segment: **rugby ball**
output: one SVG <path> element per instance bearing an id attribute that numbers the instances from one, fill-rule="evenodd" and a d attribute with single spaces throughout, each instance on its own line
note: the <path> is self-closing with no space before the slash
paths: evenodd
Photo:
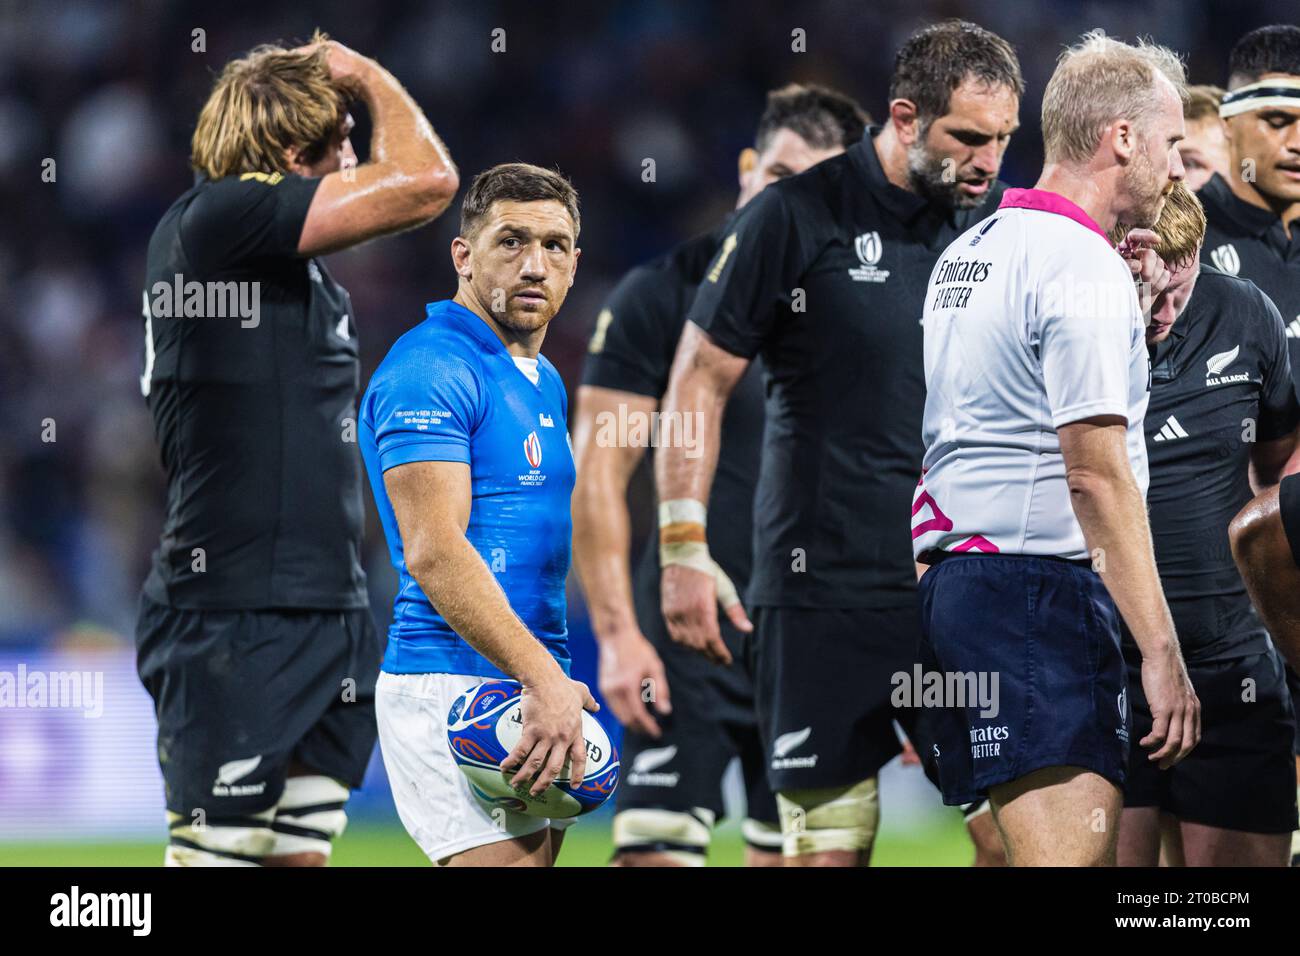
<path id="1" fill-rule="evenodd" d="M 455 761 L 467 778 L 473 792 L 482 802 L 534 816 L 550 818 L 571 818 L 599 809 L 614 792 L 619 779 L 619 758 L 605 730 L 589 712 L 582 712 L 587 754 L 585 777 L 576 788 L 568 780 L 569 766 L 567 760 L 555 782 L 536 797 L 525 787 L 515 788 L 510 785 L 511 774 L 503 774 L 498 766 L 513 749 L 522 735 L 521 686 L 515 681 L 493 680 L 471 687 L 454 700 L 447 715 L 447 741 Z"/>

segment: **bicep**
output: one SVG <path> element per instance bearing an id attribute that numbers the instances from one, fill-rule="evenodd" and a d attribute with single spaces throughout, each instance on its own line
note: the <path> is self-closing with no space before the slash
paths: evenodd
<path id="1" fill-rule="evenodd" d="M 670 391 L 691 385 L 702 389 L 719 398 L 726 398 L 744 374 L 752 359 L 733 353 L 715 342 L 711 335 L 692 322 L 687 322 L 675 355 L 670 380 Z"/>
<path id="2" fill-rule="evenodd" d="M 425 549 L 455 534 L 463 535 L 468 526 L 472 502 L 472 490 L 470 470 L 468 463 L 451 461 L 415 461 L 391 467 L 384 472 L 384 484 L 398 524 L 404 548 L 408 553 Z"/>
<path id="3" fill-rule="evenodd" d="M 1299 461 L 1288 467 L 1297 451 L 1297 433 L 1293 431 L 1275 440 L 1255 442 L 1251 447 L 1250 458 L 1257 480 L 1261 487 L 1272 485 L 1279 481 L 1283 475 L 1300 465 Z"/>
<path id="4" fill-rule="evenodd" d="M 1068 478 L 1072 480 L 1088 477 L 1112 477 L 1127 470 L 1131 476 L 1131 467 L 1127 452 L 1127 423 L 1125 418 L 1115 415 L 1100 415 L 1066 424 L 1056 429 Z"/>
<path id="5" fill-rule="evenodd" d="M 659 404 L 655 398 L 627 391 L 596 386 L 584 385 L 579 388 L 574 428 L 575 456 L 579 483 L 583 485 L 591 481 L 611 482 L 625 489 L 645 453 L 645 443 L 632 441 L 632 428 L 643 429 L 648 441 L 650 421 Z"/>

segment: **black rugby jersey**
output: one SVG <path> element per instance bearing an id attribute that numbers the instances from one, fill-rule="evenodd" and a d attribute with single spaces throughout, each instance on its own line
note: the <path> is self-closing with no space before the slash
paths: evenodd
<path id="1" fill-rule="evenodd" d="M 1208 263 L 1221 271 L 1249 279 L 1268 295 L 1281 314 L 1288 339 L 1293 376 L 1300 375 L 1300 216 L 1290 223 L 1291 236 L 1287 236 L 1282 221 L 1269 210 L 1255 206 L 1236 197 L 1225 180 L 1216 174 L 1197 192 L 1205 208 L 1208 226 L 1202 256 Z"/>
<path id="2" fill-rule="evenodd" d="M 910 508 L 922 461 L 921 423 L 925 400 L 921 317 L 928 280 L 939 255 L 959 234 L 996 209 L 1004 187 L 995 183 L 981 208 L 953 211 L 888 182 L 872 142 L 878 127 L 842 154 L 768 187 L 738 213 L 703 281 L 688 316 L 721 347 L 739 356 L 763 358 L 767 421 L 755 505 L 754 567 L 748 597 L 753 606 L 888 607 L 915 600 L 916 579 L 911 549 Z"/>
<path id="3" fill-rule="evenodd" d="M 361 470 L 356 441 L 356 405 L 359 383 L 358 346 L 350 299 L 319 260 L 297 256 L 299 234 L 320 179 L 250 173 L 214 181 L 202 179 L 166 211 L 149 242 L 145 291 L 145 370 L 140 382 L 153 418 L 167 481 L 166 525 L 144 590 L 154 601 L 181 609 L 250 609 L 275 607 L 356 608 L 368 603 L 359 552 L 362 530 Z"/>
<path id="4" fill-rule="evenodd" d="M 1277 440 L 1294 430 L 1300 419 L 1282 320 L 1274 304 L 1252 283 L 1203 265 L 1188 306 L 1153 355 L 1151 396 L 1144 425 L 1151 478 L 1147 498 L 1158 569 L 1183 651 L 1189 662 L 1259 654 L 1267 645 L 1266 633 L 1252 607 L 1231 553 L 1228 532 L 1230 521 L 1252 497 L 1248 474 L 1252 443 Z"/>

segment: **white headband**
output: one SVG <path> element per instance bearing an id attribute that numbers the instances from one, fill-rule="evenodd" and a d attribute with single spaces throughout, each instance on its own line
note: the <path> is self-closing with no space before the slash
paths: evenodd
<path id="1" fill-rule="evenodd" d="M 1300 108 L 1300 78 L 1285 77 L 1263 80 L 1244 86 L 1225 95 L 1219 109 L 1219 117 L 1226 118 L 1248 111 L 1272 108 Z"/>

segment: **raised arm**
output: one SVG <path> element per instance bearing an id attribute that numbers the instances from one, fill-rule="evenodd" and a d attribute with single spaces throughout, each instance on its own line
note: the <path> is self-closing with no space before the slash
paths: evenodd
<path id="1" fill-rule="evenodd" d="M 426 223 L 441 214 L 453 200 L 459 185 L 458 173 L 449 153 L 423 113 L 399 82 L 377 62 L 334 41 L 326 41 L 331 75 L 365 102 L 373 122 L 369 161 L 353 169 L 330 173 L 323 178 L 310 205 L 297 250 L 304 256 L 326 253 Z"/>
<path id="2" fill-rule="evenodd" d="M 566 758 L 571 760 L 573 781 L 581 780 L 587 759 L 580 711 L 597 707 L 584 684 L 568 679 L 556 661 L 516 615 L 491 570 L 466 537 L 472 502 L 470 467 L 465 462 L 419 461 L 396 466 L 384 472 L 384 483 L 399 527 L 407 569 L 435 608 L 459 636 L 500 669 L 523 685 L 523 738 L 502 764 L 503 770 L 519 767 L 511 785 L 522 786 L 537 775 L 530 791 L 539 795 L 558 775 Z"/>

